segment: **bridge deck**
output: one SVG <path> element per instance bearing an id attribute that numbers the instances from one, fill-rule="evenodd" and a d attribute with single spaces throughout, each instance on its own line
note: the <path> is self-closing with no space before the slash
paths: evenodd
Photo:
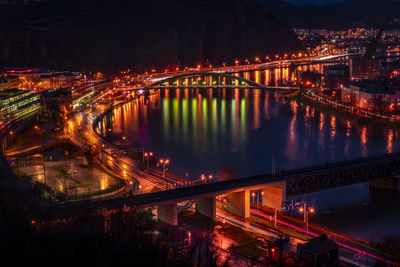
<path id="1" fill-rule="evenodd" d="M 169 85 L 171 86 L 148 86 L 145 88 L 136 88 L 134 87 L 130 88 L 124 87 L 126 88 L 118 88 L 119 90 L 130 91 L 134 91 L 150 89 L 193 89 L 200 88 L 204 89 L 213 88 L 222 88 L 237 89 L 235 88 L 244 89 L 254 89 L 254 86 L 244 85 L 183 85 L 179 86 L 173 85 Z M 299 90 L 299 88 L 297 87 L 285 87 L 267 86 L 263 86 L 263 89 L 273 90 L 280 91 Z"/>
<path id="2" fill-rule="evenodd" d="M 179 188 L 151 193 L 118 198 L 114 199 L 85 201 L 85 203 L 76 203 L 81 207 L 83 205 L 96 207 L 119 208 L 123 207 L 124 205 L 141 207 L 152 206 L 165 203 L 170 203 L 224 194 L 228 192 L 236 191 L 244 188 L 253 189 L 263 185 L 284 180 L 287 182 L 287 193 L 290 195 L 302 194 L 358 183 L 384 177 L 392 176 L 400 173 L 400 153 L 389 154 L 333 163 L 281 172 L 275 175 L 268 174 L 250 177 L 246 177 L 230 180 Z"/>

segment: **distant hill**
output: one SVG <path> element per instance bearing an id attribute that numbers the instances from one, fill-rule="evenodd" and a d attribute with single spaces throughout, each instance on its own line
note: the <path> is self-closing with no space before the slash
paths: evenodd
<path id="1" fill-rule="evenodd" d="M 300 46 L 297 38 L 290 28 L 272 16 L 261 3 L 242 0 L 162 0 L 139 1 L 120 0 L 51 0 L 40 3 L 26 5 L 0 4 L 0 66 L 40 66 L 49 68 L 85 70 L 106 70 L 110 71 L 128 67 L 133 67 L 140 71 L 155 66 L 165 66 L 178 63 L 190 66 L 207 61 L 216 64 L 226 61 L 232 63 L 235 58 L 251 58 L 284 51 L 288 52 L 297 50 Z"/>
<path id="2" fill-rule="evenodd" d="M 292 27 L 341 29 L 360 24 L 364 24 L 379 27 L 383 26 L 388 27 L 399 27 L 399 24 L 395 25 L 388 25 L 396 19 L 400 19 L 400 2 L 388 0 L 350 0 L 340 3 L 329 4 L 322 6 L 309 5 L 307 6 L 297 6 L 281 0 L 257 0 L 265 5 L 265 6 L 274 16 L 287 23 Z"/>

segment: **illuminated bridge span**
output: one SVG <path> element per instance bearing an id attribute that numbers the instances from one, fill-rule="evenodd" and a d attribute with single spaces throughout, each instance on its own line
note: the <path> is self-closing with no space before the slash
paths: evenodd
<path id="1" fill-rule="evenodd" d="M 391 177 L 400 174 L 400 153 L 395 153 L 334 163 L 288 171 L 283 171 L 274 175 L 269 174 L 191 186 L 144 194 L 99 201 L 95 200 L 78 203 L 71 208 L 79 211 L 83 207 L 90 209 L 101 207 L 113 209 L 128 206 L 145 207 L 158 206 L 158 218 L 163 221 L 174 225 L 178 224 L 177 207 L 178 202 L 192 200 L 195 204 L 196 210 L 200 213 L 213 219 L 216 215 L 216 196 L 226 195 L 226 209 L 239 216 L 250 217 L 250 191 L 262 190 L 262 205 L 274 208 L 280 207 L 282 202 L 286 200 L 286 195 L 297 195 L 330 189 L 369 181 L 381 178 Z"/>
<path id="2" fill-rule="evenodd" d="M 299 88 L 291 87 L 287 87 L 265 86 L 242 77 L 223 72 L 196 72 L 192 73 L 187 73 L 163 78 L 146 87 L 149 89 L 162 88 L 229 88 L 247 88 L 266 89 L 272 91 L 292 90 L 296 90 Z"/>

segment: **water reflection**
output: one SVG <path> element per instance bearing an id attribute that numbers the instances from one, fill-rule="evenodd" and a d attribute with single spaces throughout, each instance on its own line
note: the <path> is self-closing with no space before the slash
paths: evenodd
<path id="1" fill-rule="evenodd" d="M 112 141 L 121 140 L 121 136 L 128 136 L 130 146 L 144 148 L 155 152 L 161 156 L 167 156 L 174 160 L 170 170 L 181 176 L 188 171 L 194 179 L 202 172 L 216 173 L 218 168 L 224 166 L 234 166 L 242 176 L 270 172 L 270 159 L 272 154 L 277 156 L 276 169 L 287 169 L 324 163 L 328 161 L 350 159 L 365 156 L 398 151 L 399 143 L 397 129 L 385 129 L 381 127 L 370 127 L 356 120 L 344 119 L 336 115 L 322 112 L 308 105 L 304 105 L 296 100 L 286 100 L 281 95 L 268 93 L 260 89 L 188 89 L 166 90 L 152 97 L 151 101 L 134 101 L 123 106 L 107 116 L 99 124 L 99 131 Z"/>
<path id="2" fill-rule="evenodd" d="M 394 131 L 393 129 L 389 129 L 388 131 L 387 138 L 387 153 L 392 153 L 393 151 L 393 143 Z"/>

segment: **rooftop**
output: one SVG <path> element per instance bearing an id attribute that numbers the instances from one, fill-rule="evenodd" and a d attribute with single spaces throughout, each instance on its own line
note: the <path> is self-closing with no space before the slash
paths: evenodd
<path id="1" fill-rule="evenodd" d="M 321 235 L 321 236 L 310 239 L 309 241 L 303 244 L 302 245 L 302 249 L 305 250 L 316 253 L 333 249 L 338 248 L 338 245 L 327 237 L 326 235 Z"/>
<path id="2" fill-rule="evenodd" d="M 59 88 L 61 89 L 52 89 L 44 91 L 41 94 L 46 97 L 57 97 L 61 95 L 66 95 L 71 94 L 71 91 L 64 88 Z"/>
<path id="3" fill-rule="evenodd" d="M 355 86 L 360 88 L 360 90 L 373 94 L 394 94 L 395 92 L 400 90 L 400 78 L 387 79 L 377 78 L 379 79 L 366 80 L 356 81 L 352 81 L 346 84 L 347 87 L 351 86 Z"/>
<path id="4" fill-rule="evenodd" d="M 1 91 L 0 92 L 0 98 L 5 98 L 9 97 L 13 95 L 17 95 L 22 94 L 27 92 L 29 92 L 25 90 L 21 90 L 17 88 L 13 88 L 11 89 L 5 89 Z"/>

